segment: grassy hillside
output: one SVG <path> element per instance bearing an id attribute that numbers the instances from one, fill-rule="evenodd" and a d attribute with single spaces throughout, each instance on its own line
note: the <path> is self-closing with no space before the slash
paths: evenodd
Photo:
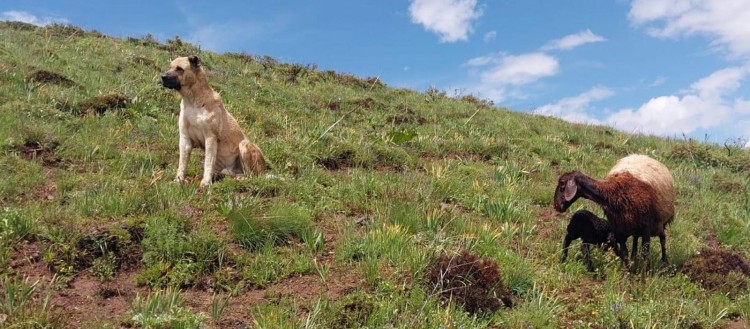
<path id="1" fill-rule="evenodd" d="M 381 328 L 632 328 L 704 328 L 749 324 L 750 306 L 747 277 L 739 271 L 725 272 L 750 253 L 750 154 L 735 147 L 716 147 L 692 141 L 624 134 L 606 127 L 569 124 L 560 120 L 508 111 L 468 95 L 457 100 L 436 89 L 423 92 L 388 87 L 382 81 L 315 69 L 314 65 L 281 64 L 269 57 L 204 52 L 177 39 L 162 44 L 148 37 L 119 39 L 64 26 L 36 27 L 18 23 L 0 23 L 0 244 L 0 327 L 134 327 Z M 557 175 L 573 168 L 602 178 L 617 159 L 631 153 L 645 153 L 663 162 L 672 170 L 677 186 L 677 217 L 667 231 L 670 265 L 658 263 L 659 244 L 652 245 L 652 272 L 626 271 L 612 253 L 592 252 L 597 273 L 587 273 L 575 242 L 568 263 L 558 262 L 568 217 L 577 209 L 602 210 L 587 200 L 578 201 L 566 214 L 558 215 L 551 206 Z M 213 85 L 252 141 L 261 147 L 273 168 L 268 175 L 241 180 L 222 179 L 205 191 L 197 188 L 202 172 L 200 155 L 194 155 L 188 168 L 189 184 L 176 184 L 178 95 L 160 86 L 159 76 L 173 57 L 198 53 Z M 460 267 L 469 274 L 436 286 L 435 274 L 456 259 L 469 259 L 475 268 Z M 512 300 L 512 307 L 502 306 L 499 297 Z"/>

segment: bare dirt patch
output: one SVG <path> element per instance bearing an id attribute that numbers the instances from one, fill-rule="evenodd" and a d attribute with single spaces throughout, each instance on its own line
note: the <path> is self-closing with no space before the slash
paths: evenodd
<path id="1" fill-rule="evenodd" d="M 587 276 L 580 279 L 578 283 L 568 286 L 560 291 L 561 300 L 561 304 L 564 305 L 568 312 L 563 312 L 563 319 L 560 320 L 564 327 L 574 327 L 576 322 L 582 322 L 587 323 L 596 321 L 596 316 L 589 313 L 582 313 L 576 308 L 597 298 L 600 294 L 599 288 L 603 279 L 594 277 Z"/>
<path id="2" fill-rule="evenodd" d="M 230 298 L 229 302 L 220 320 L 213 324 L 218 328 L 236 327 L 243 328 L 251 325 L 253 319 L 250 312 L 253 307 L 264 303 L 276 301 L 286 298 L 293 301 L 300 311 L 300 316 L 304 316 L 306 311 L 310 309 L 319 298 L 330 299 L 334 300 L 355 291 L 361 283 L 361 275 L 352 270 L 343 272 L 332 269 L 330 274 L 325 283 L 320 276 L 311 274 L 288 278 L 276 284 L 260 289 L 246 291 Z M 210 315 L 213 293 L 207 290 L 191 289 L 183 292 L 183 297 L 187 305 L 196 311 Z"/>
<path id="3" fill-rule="evenodd" d="M 148 290 L 136 286 L 133 279 L 135 269 L 119 272 L 115 277 L 108 281 L 100 281 L 87 270 L 78 273 L 66 287 L 59 287 L 56 281 L 56 274 L 41 260 L 39 243 L 30 243 L 22 242 L 15 248 L 10 265 L 12 273 L 27 280 L 31 283 L 38 282 L 35 294 L 35 299 L 43 299 L 49 292 L 49 299 L 53 312 L 59 314 L 64 318 L 67 328 L 84 328 L 90 325 L 103 322 L 118 322 L 129 310 L 129 304 L 137 293 L 146 295 Z"/>
<path id="4" fill-rule="evenodd" d="M 66 324 L 71 328 L 83 328 L 89 325 L 97 324 L 102 322 L 119 323 L 127 319 L 127 315 L 130 309 L 130 304 L 138 294 L 144 296 L 148 294 L 148 289 L 137 286 L 134 282 L 135 272 L 121 272 L 110 281 L 103 282 L 92 276 L 89 272 L 85 271 L 78 275 L 72 283 L 70 288 L 58 290 L 52 295 L 52 304 L 59 310 L 63 310 L 65 315 L 69 319 Z"/>
<path id="5" fill-rule="evenodd" d="M 562 213 L 559 213 L 551 207 L 543 207 L 538 212 L 538 219 L 536 223 L 539 237 L 546 240 L 551 239 L 556 240 L 557 238 L 562 239 L 563 234 L 560 230 L 560 221 L 566 221 L 566 214 Z"/>
<path id="6" fill-rule="evenodd" d="M 728 319 L 719 325 L 719 328 L 728 329 L 746 329 L 750 328 L 750 321 L 747 320 L 742 318 L 737 318 L 733 319 Z"/>

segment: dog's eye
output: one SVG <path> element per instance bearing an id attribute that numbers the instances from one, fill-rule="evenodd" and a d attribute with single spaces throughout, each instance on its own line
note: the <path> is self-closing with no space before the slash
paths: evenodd
<path id="1" fill-rule="evenodd" d="M 184 70 L 183 68 L 179 67 L 178 68 L 177 66 L 176 71 L 181 72 L 185 71 Z"/>

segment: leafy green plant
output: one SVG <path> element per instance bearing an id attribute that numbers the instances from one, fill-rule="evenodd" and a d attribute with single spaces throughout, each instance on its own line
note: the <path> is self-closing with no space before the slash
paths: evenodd
<path id="1" fill-rule="evenodd" d="M 16 210 L 8 208 L 3 208 L 0 212 L 0 240 L 6 243 L 12 244 L 20 240 L 30 238 L 34 230 L 35 222 L 30 218 L 22 215 Z"/>
<path id="2" fill-rule="evenodd" d="M 167 290 L 163 291 L 157 291 L 145 298 L 139 295 L 134 300 L 130 306 L 131 320 L 134 326 L 142 328 L 200 328 L 202 323 L 207 317 L 201 313 L 194 313 L 188 308 L 184 304 L 179 292 L 175 290 Z"/>

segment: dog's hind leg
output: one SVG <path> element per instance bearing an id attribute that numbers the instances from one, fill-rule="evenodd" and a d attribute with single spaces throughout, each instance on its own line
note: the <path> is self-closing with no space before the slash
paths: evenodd
<path id="1" fill-rule="evenodd" d="M 240 142 L 239 146 L 240 158 L 243 172 L 246 176 L 252 173 L 257 175 L 267 170 L 268 166 L 259 147 L 245 139 Z"/>

